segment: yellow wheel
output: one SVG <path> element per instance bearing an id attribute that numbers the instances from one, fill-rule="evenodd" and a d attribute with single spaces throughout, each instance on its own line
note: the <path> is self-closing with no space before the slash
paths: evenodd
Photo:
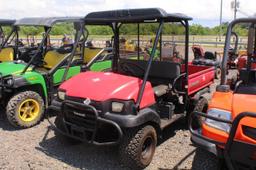
<path id="1" fill-rule="evenodd" d="M 24 121 L 24 122 L 28 122 L 32 121 L 36 118 L 37 118 L 39 114 L 40 108 L 38 101 L 37 101 L 33 99 L 27 99 L 21 103 L 18 110 L 20 119 Z"/>
<path id="2" fill-rule="evenodd" d="M 39 123 L 41 120 L 44 114 L 44 102 L 42 98 L 37 92 L 31 91 L 24 91 L 26 92 L 22 92 L 18 93 L 11 98 L 7 105 L 6 112 L 7 117 L 10 123 L 15 126 L 17 127 L 24 128 L 28 128 L 33 126 Z"/>

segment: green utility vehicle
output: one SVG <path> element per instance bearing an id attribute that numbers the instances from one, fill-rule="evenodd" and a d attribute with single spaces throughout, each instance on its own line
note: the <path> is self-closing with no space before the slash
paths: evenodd
<path id="1" fill-rule="evenodd" d="M 85 47 L 85 42 L 87 38 L 88 34 L 83 22 L 81 22 L 80 18 L 74 17 L 55 17 L 53 18 L 26 18 L 19 20 L 15 23 L 15 27 L 25 26 L 34 27 L 43 27 L 44 32 L 42 38 L 38 44 L 35 43 L 29 54 L 30 58 L 29 62 L 25 62 L 24 60 L 18 60 L 10 62 L 6 62 L 0 63 L 0 100 L 6 111 L 7 118 L 12 125 L 21 128 L 28 128 L 33 126 L 40 122 L 44 115 L 45 110 L 51 102 L 56 94 L 57 87 L 65 80 L 85 70 L 88 70 L 87 64 L 89 60 L 97 61 L 97 58 L 101 58 L 104 56 L 111 55 L 111 50 L 107 50 L 103 49 L 90 47 L 90 48 Z M 51 30 L 54 30 L 54 25 L 62 23 L 72 25 L 74 34 L 74 41 L 69 44 L 64 43 L 58 48 L 50 43 L 50 36 Z M 98 66 L 96 67 L 95 71 L 100 71 L 100 68 L 105 69 L 110 66 L 111 63 L 107 61 L 102 61 L 102 67 Z M 12 34 L 17 34 L 17 30 L 11 33 Z M 94 63 L 90 63 L 91 67 Z M 9 35 L 10 38 L 14 36 Z"/>

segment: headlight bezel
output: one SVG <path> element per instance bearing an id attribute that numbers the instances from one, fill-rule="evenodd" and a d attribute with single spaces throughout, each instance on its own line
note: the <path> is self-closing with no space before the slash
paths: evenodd
<path id="1" fill-rule="evenodd" d="M 66 91 L 64 90 L 58 90 L 57 95 L 58 99 L 64 101 L 66 97 Z"/>
<path id="2" fill-rule="evenodd" d="M 204 123 L 206 125 L 219 130 L 223 131 L 227 133 L 229 133 L 231 128 L 231 124 L 222 122 L 221 121 L 217 121 L 209 118 L 205 118 Z M 232 119 L 232 116 L 230 111 L 222 109 L 214 108 L 210 108 L 209 110 L 208 108 L 207 115 L 222 119 L 229 121 L 233 120 Z"/>
<path id="3" fill-rule="evenodd" d="M 136 115 L 137 113 L 137 111 L 135 107 L 135 103 L 134 100 L 124 100 L 113 99 L 106 101 L 102 104 L 105 109 L 103 109 L 107 112 L 109 112 L 122 115 Z M 116 111 L 112 109 L 112 104 L 114 103 L 118 103 L 123 105 L 122 110 L 120 112 L 116 112 Z"/>
<path id="4" fill-rule="evenodd" d="M 13 76 L 5 76 L 7 77 L 3 77 L 2 80 L 3 85 L 7 87 L 12 87 L 14 84 L 14 80 Z"/>

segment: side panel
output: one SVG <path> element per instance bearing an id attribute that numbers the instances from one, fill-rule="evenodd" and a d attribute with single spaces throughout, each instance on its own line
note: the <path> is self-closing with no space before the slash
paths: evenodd
<path id="1" fill-rule="evenodd" d="M 56 84 L 60 84 L 62 80 L 65 70 L 65 68 L 61 68 L 57 70 L 53 75 L 53 81 L 54 85 Z M 79 72 L 80 74 L 81 68 L 80 66 L 73 66 L 75 67 L 70 67 L 68 72 L 67 79 L 71 78 L 73 76 L 78 74 Z"/>
<path id="2" fill-rule="evenodd" d="M 95 62 L 90 68 L 91 71 L 101 71 L 105 69 L 111 68 L 112 62 L 112 60 L 109 60 L 105 61 Z"/>
<path id="3" fill-rule="evenodd" d="M 208 86 L 212 84 L 214 80 L 215 72 L 214 67 L 209 67 L 211 68 L 207 68 L 204 70 L 200 70 L 202 71 L 195 72 L 189 75 L 188 80 L 188 94 L 190 95 Z"/>

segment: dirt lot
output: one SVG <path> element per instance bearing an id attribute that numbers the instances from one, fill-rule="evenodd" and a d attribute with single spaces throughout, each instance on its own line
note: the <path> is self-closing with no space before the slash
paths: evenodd
<path id="1" fill-rule="evenodd" d="M 60 139 L 55 137 L 54 133 L 51 129 L 48 122 L 45 120 L 37 126 L 33 128 L 22 130 L 17 130 L 13 128 L 1 114 L 0 125 L 0 169 L 91 169 L 125 169 L 119 165 L 117 151 L 116 147 L 97 147 L 85 144 L 73 145 Z M 165 129 L 164 138 L 160 145 L 158 146 L 153 160 L 151 164 L 147 169 L 151 170 L 162 169 L 160 170 L 173 169 L 191 169 L 193 154 L 195 149 L 190 142 L 189 133 L 181 123 L 182 122 L 178 122 L 166 130 Z"/>

